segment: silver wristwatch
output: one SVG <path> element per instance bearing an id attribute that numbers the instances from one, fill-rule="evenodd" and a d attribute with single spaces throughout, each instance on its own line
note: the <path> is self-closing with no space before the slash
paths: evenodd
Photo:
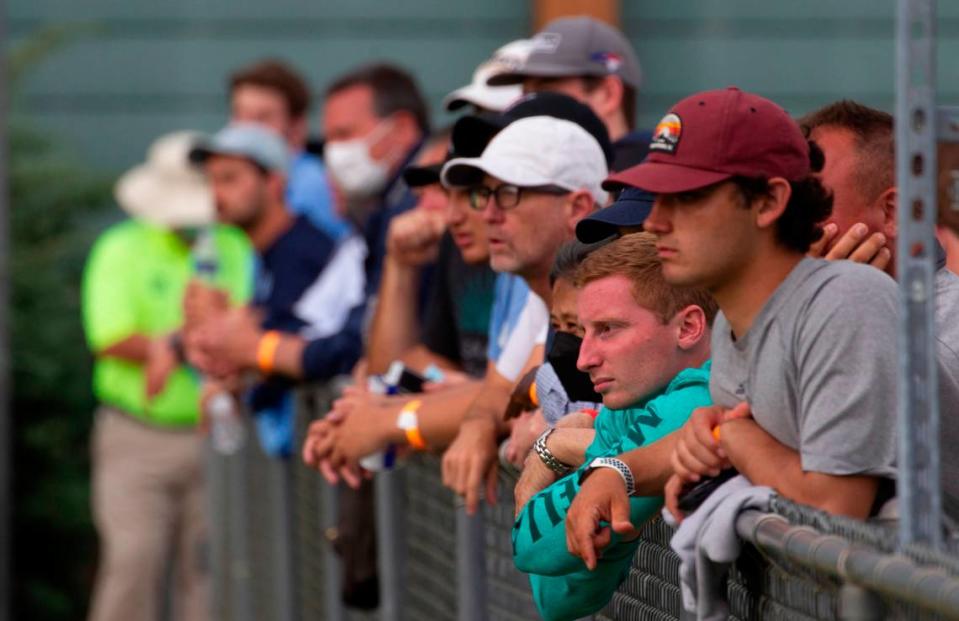
<path id="1" fill-rule="evenodd" d="M 539 457 L 542 462 L 552 471 L 561 476 L 568 474 L 573 469 L 573 467 L 558 460 L 547 447 L 546 441 L 549 436 L 556 429 L 549 428 L 534 442 L 533 449 Z"/>
<path id="2" fill-rule="evenodd" d="M 635 482 L 630 468 L 622 461 L 616 458 L 610 457 L 598 457 L 589 463 L 588 467 L 582 471 L 580 478 L 580 483 L 589 471 L 598 468 L 607 468 L 612 469 L 619 473 L 625 483 L 627 496 L 635 496 Z"/>

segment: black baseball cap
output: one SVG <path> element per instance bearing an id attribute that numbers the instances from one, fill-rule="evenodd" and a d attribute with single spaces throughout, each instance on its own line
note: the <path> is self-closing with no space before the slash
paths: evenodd
<path id="1" fill-rule="evenodd" d="M 523 118 L 538 116 L 548 116 L 573 122 L 580 126 L 595 138 L 603 152 L 608 166 L 612 164 L 614 156 L 613 146 L 606 126 L 588 106 L 567 95 L 551 92 L 536 92 L 524 96 L 500 114 L 468 115 L 460 118 L 453 126 L 451 143 L 459 151 L 463 151 L 465 157 L 478 157 L 489 142 L 498 132 L 514 121 Z M 477 154 L 465 155 L 467 151 Z"/>
<path id="2" fill-rule="evenodd" d="M 461 135 L 458 143 L 454 124 L 447 152 L 443 161 L 436 164 L 425 166 L 408 166 L 402 173 L 402 178 L 409 188 L 423 187 L 429 185 L 440 183 L 440 174 L 445 163 L 455 158 L 470 157 L 479 157 L 482 153 L 489 141 L 497 132 L 492 132 L 486 137 L 475 135 L 464 141 Z M 488 113 L 483 116 L 491 119 L 500 115 L 494 113 Z"/>
<path id="3" fill-rule="evenodd" d="M 620 227 L 636 227 L 641 226 L 651 211 L 654 199 L 654 195 L 638 188 L 625 188 L 612 204 L 595 212 L 590 216 L 580 221 L 576 227 L 576 236 L 579 241 L 590 244 L 604 240 L 619 233 Z"/>

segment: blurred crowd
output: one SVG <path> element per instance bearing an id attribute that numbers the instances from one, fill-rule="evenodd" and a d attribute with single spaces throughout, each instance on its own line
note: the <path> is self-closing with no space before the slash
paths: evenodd
<path id="1" fill-rule="evenodd" d="M 210 618 L 203 444 L 228 455 L 253 440 L 271 457 L 302 460 L 341 492 L 340 550 L 348 549 L 342 598 L 357 608 L 374 608 L 378 601 L 370 478 L 412 452 L 442 454 L 442 479 L 472 513 L 495 498 L 500 467 L 518 472 L 512 542 L 516 566 L 529 575 L 537 607 L 545 619 L 577 619 L 603 608 L 627 573 L 643 523 L 661 514 L 691 535 L 729 500 L 761 504 L 771 493 L 833 513 L 863 519 L 896 520 L 897 208 L 892 116 L 843 98 L 796 119 L 767 98 L 732 87 L 693 93 L 671 106 L 653 129 L 636 128 L 636 100 L 643 83 L 639 58 L 622 32 L 590 17 L 566 17 L 551 22 L 529 39 L 505 43 L 442 103 L 461 114 L 452 126 L 437 129 L 412 72 L 388 63 L 351 68 L 319 93 L 322 125 L 310 130 L 311 93 L 305 78 L 283 62 L 267 59 L 239 69 L 226 80 L 230 105 L 223 128 L 212 136 L 186 130 L 157 137 L 142 162 L 118 179 L 115 199 L 130 217 L 106 230 L 91 249 L 83 284 L 84 324 L 95 362 L 94 388 L 99 404 L 93 435 L 93 509 L 102 549 L 91 620 L 156 619 L 171 552 L 174 619 Z M 943 230 L 934 254 L 938 376 L 944 443 L 959 441 L 959 324 L 959 246 L 953 233 Z M 336 381 L 342 394 L 300 437 L 294 432 L 296 386 Z M 945 529 L 959 516 L 959 457 L 945 453 Z"/>

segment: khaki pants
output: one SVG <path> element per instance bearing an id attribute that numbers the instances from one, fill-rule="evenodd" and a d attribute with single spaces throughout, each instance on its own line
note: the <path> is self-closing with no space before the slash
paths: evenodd
<path id="1" fill-rule="evenodd" d="M 174 621 L 207 621 L 209 617 L 209 580 L 205 538 L 206 534 L 202 444 L 199 434 L 189 431 L 166 431 L 149 427 L 109 407 L 101 407 L 97 412 L 92 444 L 93 470 L 93 515 L 100 537 L 100 565 L 90 613 L 90 621 L 157 621 L 164 598 L 160 590 L 167 583 L 169 563 L 174 562 L 171 587 Z"/>

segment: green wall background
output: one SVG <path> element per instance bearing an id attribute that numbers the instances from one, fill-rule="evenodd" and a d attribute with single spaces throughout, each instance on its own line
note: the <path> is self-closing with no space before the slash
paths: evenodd
<path id="1" fill-rule="evenodd" d="M 225 120 L 225 76 L 234 68 L 266 54 L 293 62 L 318 90 L 339 72 L 368 60 L 389 59 L 414 70 L 431 101 L 438 123 L 452 119 L 438 107 L 443 94 L 467 82 L 475 65 L 500 44 L 530 34 L 530 3 L 517 0 L 352 0 L 348 2 L 280 0 L 266 2 L 251 0 L 8 0 L 10 34 L 14 43 L 49 26 L 87 25 L 72 42 L 32 69 L 18 94 L 17 109 L 42 127 L 54 131 L 93 167 L 116 172 L 140 160 L 152 137 L 181 127 L 215 131 Z M 645 126 L 653 125 L 671 103 L 692 91 L 734 84 L 769 96 L 797 115 L 839 97 L 850 97 L 891 110 L 894 99 L 894 0 L 622 0 L 622 27 L 638 49 L 647 80 L 639 99 L 639 118 Z M 957 103 L 959 94 L 959 30 L 959 1 L 939 2 L 939 74 L 941 103 Z"/>

